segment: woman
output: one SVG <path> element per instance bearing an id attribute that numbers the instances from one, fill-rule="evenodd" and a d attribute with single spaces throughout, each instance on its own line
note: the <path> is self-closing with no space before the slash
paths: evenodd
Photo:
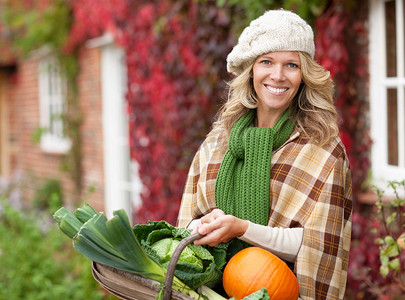
<path id="1" fill-rule="evenodd" d="M 352 204 L 350 169 L 344 146 L 338 136 L 337 113 L 333 104 L 333 83 L 329 73 L 313 60 L 315 51 L 312 28 L 296 14 L 283 10 L 273 10 L 266 13 L 252 22 L 242 33 L 236 45 L 227 57 L 227 69 L 236 76 L 229 84 L 228 100 L 221 110 L 212 130 L 197 152 L 190 169 L 178 217 L 178 226 L 191 228 L 204 236 L 194 243 L 212 245 L 233 240 L 241 241 L 266 249 L 291 264 L 299 282 L 301 299 L 343 299 L 346 285 L 350 244 Z"/>

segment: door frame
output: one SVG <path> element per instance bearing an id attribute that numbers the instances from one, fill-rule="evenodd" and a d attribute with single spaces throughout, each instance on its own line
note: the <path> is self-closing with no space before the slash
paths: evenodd
<path id="1" fill-rule="evenodd" d="M 4 72 L 0 71 L 0 176 L 2 177 L 9 178 L 11 173 L 10 168 L 10 157 L 9 124 L 9 116 L 7 96 L 7 77 Z"/>

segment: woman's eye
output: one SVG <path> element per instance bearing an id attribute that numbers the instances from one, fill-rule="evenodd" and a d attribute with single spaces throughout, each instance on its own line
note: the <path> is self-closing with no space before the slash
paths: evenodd
<path id="1" fill-rule="evenodd" d="M 293 63 L 289 63 L 288 66 L 288 67 L 293 68 L 298 68 L 298 65 L 297 65 Z"/>
<path id="2" fill-rule="evenodd" d="M 268 60 L 263 60 L 262 63 L 267 65 L 272 63 Z"/>

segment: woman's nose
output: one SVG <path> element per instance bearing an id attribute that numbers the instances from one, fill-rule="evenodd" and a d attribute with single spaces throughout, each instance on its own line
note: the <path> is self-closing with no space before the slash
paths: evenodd
<path id="1" fill-rule="evenodd" d="M 275 65 L 272 69 L 271 73 L 270 74 L 270 78 L 277 81 L 283 80 L 284 75 L 282 66 L 278 65 Z"/>

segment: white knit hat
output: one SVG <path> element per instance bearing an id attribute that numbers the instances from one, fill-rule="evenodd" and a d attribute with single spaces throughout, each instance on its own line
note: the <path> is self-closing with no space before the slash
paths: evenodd
<path id="1" fill-rule="evenodd" d="M 249 26 L 245 28 L 240 36 L 236 45 L 227 57 L 227 68 L 228 72 L 238 75 L 242 72 L 246 62 L 252 61 L 262 54 L 274 51 L 302 51 L 307 53 L 313 58 L 315 53 L 314 36 L 311 26 L 306 23 L 303 19 L 291 11 L 279 9 L 281 10 L 272 10 L 268 11 L 258 18 L 252 21 Z"/>

